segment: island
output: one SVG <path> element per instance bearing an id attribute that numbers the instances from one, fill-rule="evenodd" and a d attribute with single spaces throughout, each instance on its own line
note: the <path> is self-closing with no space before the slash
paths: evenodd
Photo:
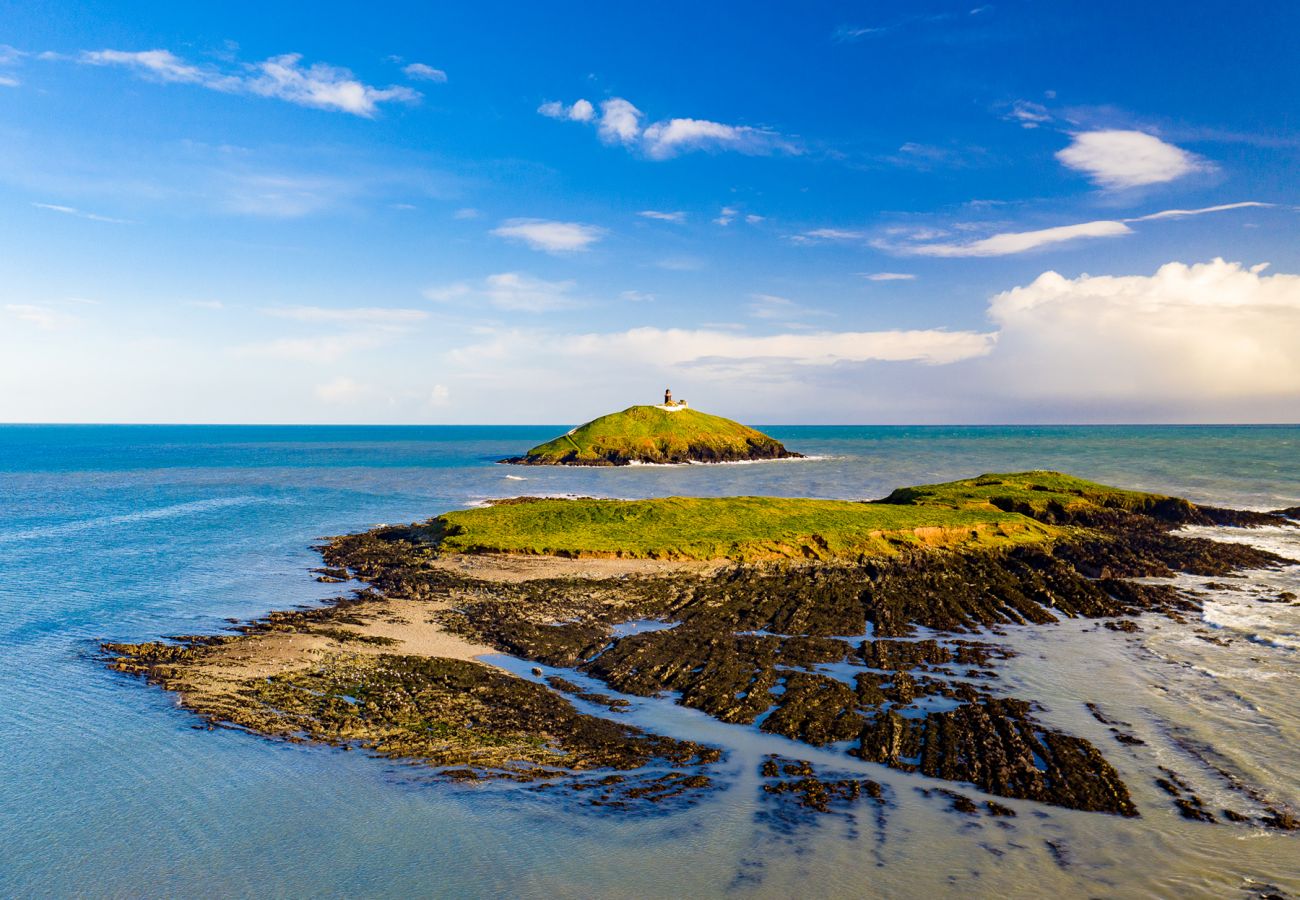
<path id="1" fill-rule="evenodd" d="M 642 464 L 720 463 L 802 458 L 802 454 L 789 451 L 778 441 L 756 430 L 729 419 L 691 409 L 686 401 L 673 399 L 671 390 L 666 390 L 663 404 L 639 405 L 592 420 L 552 440 L 535 447 L 522 456 L 503 459 L 502 463 L 524 465 L 619 466 Z"/>
<path id="2" fill-rule="evenodd" d="M 681 734 L 661 734 L 628 721 L 640 703 L 680 704 L 734 726 L 820 748 L 822 762 L 771 753 L 757 771 L 763 801 L 814 815 L 862 801 L 886 808 L 889 793 L 862 772 L 825 771 L 825 753 L 928 777 L 963 815 L 1012 816 L 1023 803 L 1131 817 L 1141 813 L 1109 755 L 1144 743 L 1095 701 L 1086 706 L 1110 737 L 1105 747 L 1044 723 L 1034 697 L 1017 696 L 999 679 L 999 664 L 1013 653 L 996 638 L 1009 625 L 1049 629 L 1066 617 L 1094 620 L 1114 632 L 1140 630 L 1139 616 L 1189 617 L 1199 610 L 1197 593 L 1147 579 L 1179 573 L 1226 578 L 1241 570 L 1295 564 L 1254 546 L 1183 533 L 1183 525 L 1295 527 L 1294 510 L 1265 513 L 1219 509 L 1164 495 L 1113 488 L 1055 472 L 1032 471 L 905 488 L 876 501 L 759 497 L 564 500 L 522 497 L 333 539 L 323 546 L 322 581 L 358 579 L 362 587 L 321 607 L 275 612 L 225 633 L 102 647 L 110 666 L 175 691 L 181 704 L 215 727 L 233 727 L 287 741 L 319 743 L 424 765 L 436 780 L 517 785 L 612 814 L 695 803 L 725 782 L 725 749 Z M 1230 792 L 1232 805 L 1212 810 L 1166 762 L 1157 781 L 1182 815 L 1203 821 L 1292 830 L 1300 820 L 1245 783 Z"/>

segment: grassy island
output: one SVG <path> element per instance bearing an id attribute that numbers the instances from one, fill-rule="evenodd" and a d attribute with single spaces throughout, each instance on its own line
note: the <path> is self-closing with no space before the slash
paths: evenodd
<path id="1" fill-rule="evenodd" d="M 1178 533 L 1180 524 L 1287 525 L 1291 510 L 1270 514 L 1208 508 L 1164 495 L 1117 489 L 1054 472 L 1034 471 L 903 488 L 876 502 L 762 497 L 565 500 L 525 498 L 333 539 L 323 548 L 322 581 L 361 580 L 365 587 L 324 606 L 275 612 L 226 634 L 102 646 L 113 668 L 160 684 L 209 721 L 291 741 L 312 741 L 427 764 L 441 780 L 517 782 L 604 812 L 676 808 L 696 802 L 729 781 L 724 747 L 656 733 L 631 722 L 638 704 L 677 702 L 716 719 L 985 794 L 981 801 L 944 787 L 960 815 L 1015 816 L 999 798 L 1123 816 L 1139 815 L 1138 804 L 1107 755 L 1131 754 L 1145 743 L 1081 684 L 1080 700 L 1100 727 L 1075 735 L 1043 721 L 1034 697 L 1012 697 L 999 663 L 1015 652 L 997 642 L 998 625 L 1049 627 L 1063 616 L 1105 620 L 1086 639 L 1143 631 L 1138 616 L 1194 617 L 1202 595 L 1147 576 L 1220 576 L 1292 562 L 1244 544 Z M 882 784 L 800 759 L 768 757 L 759 766 L 763 815 L 777 822 L 872 801 L 881 815 L 892 804 Z M 1222 813 L 1222 822 L 1280 829 L 1300 828 L 1294 814 L 1246 784 Z M 1148 755 L 1147 768 L 1184 817 L 1221 821 L 1163 757 Z"/>
<path id="2" fill-rule="evenodd" d="M 728 462 L 794 458 L 802 455 L 788 450 L 779 442 L 761 432 L 732 420 L 694 410 L 679 403 L 658 406 L 639 405 L 592 420 L 552 440 L 532 448 L 523 456 L 506 459 L 505 463 L 531 465 L 619 466 L 638 463 L 671 464 L 698 462 Z"/>

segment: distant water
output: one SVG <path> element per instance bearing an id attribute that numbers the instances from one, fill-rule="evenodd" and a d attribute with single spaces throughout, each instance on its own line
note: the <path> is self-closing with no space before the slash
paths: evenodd
<path id="1" fill-rule="evenodd" d="M 1137 637 L 1096 630 L 1090 621 L 1012 632 L 1022 654 L 1003 666 L 1009 685 L 1043 701 L 1045 721 L 1094 740 L 1131 785 L 1143 816 L 1131 821 L 1015 803 L 1020 815 L 1002 828 L 990 820 L 966 821 L 916 790 L 929 782 L 712 720 L 664 702 L 640 704 L 638 721 L 720 743 L 730 752 L 728 790 L 692 810 L 651 818 L 596 816 L 516 792 L 428 785 L 415 768 L 321 748 L 284 745 L 226 729 L 207 731 L 163 692 L 105 670 L 94 657 L 96 642 L 218 631 L 235 620 L 332 596 L 307 570 L 320 563 L 310 545 L 322 536 L 418 519 L 501 495 L 571 493 L 621 497 L 739 493 L 871 498 L 903 485 L 1027 468 L 1054 468 L 1105 482 L 1184 495 L 1200 502 L 1256 508 L 1300 505 L 1300 427 L 917 428 L 773 427 L 772 435 L 823 460 L 738 466 L 611 469 L 507 469 L 492 462 L 554 435 L 554 427 L 232 427 L 2 426 L 0 444 L 0 896 L 696 896 L 704 894 L 835 896 L 1258 896 L 1269 887 L 1300 894 L 1300 837 L 1184 822 L 1151 781 L 1156 762 L 1194 777 L 1213 808 L 1233 803 L 1212 765 L 1242 774 L 1277 800 L 1300 803 L 1300 607 L 1255 602 L 1259 596 L 1300 588 L 1296 570 L 1246 578 L 1242 591 L 1211 593 L 1202 624 L 1155 622 Z M 834 818 L 783 836 L 757 823 L 756 760 L 767 751 L 827 760 L 885 782 L 893 802 L 879 831 L 868 813 L 855 826 Z M 1086 712 L 1089 699 L 1129 721 L 1148 746 L 1121 749 Z M 1273 532 L 1234 535 L 1300 557 L 1296 535 Z M 1232 638 L 1227 648 L 1200 639 L 1206 635 Z"/>

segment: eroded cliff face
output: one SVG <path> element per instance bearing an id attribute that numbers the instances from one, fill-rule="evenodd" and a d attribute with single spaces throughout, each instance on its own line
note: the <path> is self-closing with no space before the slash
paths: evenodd
<path id="1" fill-rule="evenodd" d="M 1278 523 L 1282 518 L 1196 507 L 1182 502 L 1125 508 L 1026 507 L 1023 514 L 1069 528 L 1068 537 L 1051 543 L 996 549 L 922 549 L 885 558 L 697 570 L 548 575 L 544 566 L 521 578 L 502 578 L 473 558 L 448 559 L 429 544 L 422 526 L 393 527 L 337 538 L 323 548 L 328 577 L 354 577 L 370 586 L 322 609 L 271 614 L 233 636 L 105 647 L 113 665 L 179 692 L 183 704 L 210 720 L 288 739 L 361 747 L 379 755 L 423 761 L 450 779 L 505 779 L 572 792 L 580 801 L 616 810 L 693 801 L 716 786 L 719 747 L 649 733 L 619 721 L 631 698 L 666 696 L 726 723 L 752 727 L 861 760 L 977 788 L 990 795 L 1130 817 L 1140 813 L 1103 747 L 1045 725 L 1033 697 L 1011 697 L 998 680 L 997 628 L 1011 623 L 1049 627 L 1062 617 L 1095 617 L 1120 630 L 1138 627 L 1127 617 L 1150 612 L 1179 619 L 1197 610 L 1197 597 L 1131 578 L 1180 572 L 1217 575 L 1289 562 L 1246 545 L 1187 537 L 1174 530 L 1181 522 Z M 763 763 L 763 791 L 776 810 L 828 811 L 864 796 L 885 804 L 879 784 L 840 773 L 821 778 L 807 761 L 776 758 Z M 1224 817 L 1274 828 L 1295 825 L 1290 811 L 1257 804 Z M 512 675 L 474 658 L 495 651 L 537 665 L 532 679 Z M 1182 795 L 1176 772 L 1168 780 L 1180 809 L 1198 811 L 1199 800 Z M 954 808 L 970 813 L 979 809 L 971 799 L 952 792 Z M 989 800 L 987 815 L 1014 814 Z M 1119 723 L 1111 730 L 1122 745 L 1128 736 Z"/>

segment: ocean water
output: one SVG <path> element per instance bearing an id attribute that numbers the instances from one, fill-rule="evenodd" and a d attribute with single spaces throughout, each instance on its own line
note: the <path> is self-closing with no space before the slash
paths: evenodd
<path id="1" fill-rule="evenodd" d="M 1185 579 L 1208 595 L 1202 620 L 1181 625 L 1145 616 L 1140 635 L 1115 634 L 1087 621 L 1009 631 L 1019 656 L 1000 664 L 1011 692 L 1043 701 L 1045 722 L 1093 740 L 1127 780 L 1143 815 L 1133 821 L 1011 802 L 1015 820 L 967 819 L 921 791 L 935 783 L 710 719 L 665 700 L 635 700 L 634 721 L 727 747 L 726 789 L 692 809 L 652 816 L 597 815 L 519 790 L 432 785 L 413 767 L 323 748 L 285 745 L 228 729 L 207 730 L 161 691 L 103 668 L 96 643 L 218 631 L 235 620 L 330 597 L 338 588 L 312 581 L 313 543 L 322 536 L 417 519 L 503 495 L 573 493 L 617 497 L 739 493 L 861 498 L 882 496 L 894 487 L 1007 470 L 1054 468 L 1106 482 L 1173 493 L 1206 503 L 1265 509 L 1300 504 L 1300 427 L 913 428 L 773 427 L 771 434 L 823 459 L 735 466 L 608 469 L 508 469 L 492 462 L 554 435 L 549 427 L 330 427 L 0 426 L 0 896 L 526 896 L 990 896 L 1255 897 L 1271 889 L 1300 896 L 1300 835 L 1187 822 L 1153 783 L 1159 764 L 1187 776 L 1212 809 L 1244 806 L 1221 773 L 1228 772 L 1276 803 L 1300 804 L 1300 607 L 1260 601 L 1300 586 L 1297 568 L 1249 575 L 1222 591 Z M 769 751 L 798 756 L 884 782 L 891 803 L 880 818 L 865 806 L 855 820 L 834 815 L 793 831 L 775 832 L 763 819 L 754 769 Z M 1085 710 L 1087 700 L 1130 724 L 1145 746 L 1121 748 Z M 1300 534 L 1270 529 L 1226 534 L 1300 559 Z"/>

